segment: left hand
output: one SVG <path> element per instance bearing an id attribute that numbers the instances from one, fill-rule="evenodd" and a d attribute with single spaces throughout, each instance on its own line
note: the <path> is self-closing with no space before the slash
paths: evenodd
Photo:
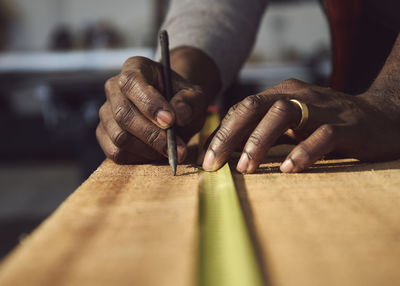
<path id="1" fill-rule="evenodd" d="M 233 151 L 245 143 L 242 154 L 237 166 L 238 171 L 244 173 L 251 173 L 255 171 L 264 158 L 270 148 L 283 136 L 287 136 L 300 143 L 291 152 L 280 167 L 282 172 L 299 172 L 310 166 L 319 159 L 330 152 L 335 151 L 341 154 L 362 160 L 374 161 L 400 158 L 400 149 L 398 145 L 400 141 L 400 130 L 396 121 L 392 117 L 385 113 L 385 107 L 371 101 L 367 93 L 355 96 L 339 92 L 329 88 L 321 87 L 291 79 L 261 93 L 250 96 L 231 108 L 225 117 L 210 143 L 203 161 L 203 169 L 210 171 L 217 170 L 227 161 Z M 302 130 L 294 130 L 301 118 L 301 108 L 289 100 L 294 99 L 306 104 L 309 110 L 309 119 Z"/>

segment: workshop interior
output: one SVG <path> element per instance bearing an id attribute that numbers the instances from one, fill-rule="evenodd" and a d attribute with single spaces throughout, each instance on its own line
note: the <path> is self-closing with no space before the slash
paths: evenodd
<path id="1" fill-rule="evenodd" d="M 126 59 L 133 56 L 154 57 L 157 41 L 157 34 L 165 15 L 169 1 L 160 0 L 0 0 L 0 127 L 1 137 L 0 148 L 0 259 L 4 258 L 18 243 L 56 209 L 99 165 L 105 157 L 96 140 L 95 129 L 98 122 L 98 110 L 105 100 L 104 83 L 110 77 L 117 74 Z M 323 85 L 327 83 L 331 70 L 330 32 L 324 12 L 317 0 L 271 0 L 266 15 L 262 20 L 256 43 L 250 56 L 235 83 L 234 91 L 242 95 L 250 95 L 272 86 L 289 77 Z M 228 107 L 233 102 L 225 102 Z"/>

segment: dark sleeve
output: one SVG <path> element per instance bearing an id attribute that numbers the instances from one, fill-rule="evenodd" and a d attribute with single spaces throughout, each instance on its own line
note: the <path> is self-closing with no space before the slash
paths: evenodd
<path id="1" fill-rule="evenodd" d="M 393 31 L 400 32 L 400 0 L 360 0 L 362 1 L 366 1 L 367 12 L 370 18 L 374 19 L 374 20 L 378 21 Z"/>

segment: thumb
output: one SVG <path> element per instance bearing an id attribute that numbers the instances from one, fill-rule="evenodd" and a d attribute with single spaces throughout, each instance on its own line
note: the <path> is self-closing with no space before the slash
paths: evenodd
<path id="1" fill-rule="evenodd" d="M 204 113 L 207 105 L 207 99 L 203 91 L 198 87 L 189 87 L 191 88 L 186 88 L 179 91 L 175 94 L 170 103 L 175 112 L 176 120 L 176 124 L 181 127 L 189 125 L 196 118 L 203 113 Z"/>

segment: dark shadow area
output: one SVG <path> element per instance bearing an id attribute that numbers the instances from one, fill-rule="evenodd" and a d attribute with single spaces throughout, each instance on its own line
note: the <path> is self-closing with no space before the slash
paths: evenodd
<path id="1" fill-rule="evenodd" d="M 197 167 L 197 161 L 199 153 L 199 148 L 198 144 L 194 144 L 192 145 L 188 145 L 187 148 L 187 155 L 183 163 L 186 164 L 191 164 Z"/>
<path id="2" fill-rule="evenodd" d="M 400 169 L 400 160 L 387 161 L 381 162 L 366 162 L 360 161 L 353 159 L 355 160 L 344 162 L 320 161 L 310 167 L 301 173 L 328 173 L 351 172 L 378 171 L 381 170 Z M 280 168 L 280 164 L 284 161 L 285 157 L 283 156 L 276 156 L 272 157 L 268 157 L 264 159 L 260 167 L 252 174 L 260 174 L 281 173 Z M 329 154 L 331 155 L 326 156 L 324 160 L 345 159 L 352 159 L 348 158 L 334 154 Z M 235 169 L 238 161 L 238 158 L 232 158 L 230 161 L 230 165 Z M 274 164 L 270 165 L 265 166 L 265 164 Z M 235 170 L 234 171 L 235 173 L 239 173 Z"/>
<path id="3" fill-rule="evenodd" d="M 344 162 L 334 162 L 324 163 L 322 162 L 315 165 L 306 170 L 305 173 L 327 173 L 350 172 L 354 172 L 373 171 L 395 169 L 400 169 L 400 160 L 395 161 L 381 162 L 364 162 L 360 161 Z"/>
<path id="4" fill-rule="evenodd" d="M 249 233 L 255 253 L 262 277 L 263 283 L 265 285 L 271 285 L 271 284 L 268 278 L 269 276 L 266 270 L 267 268 L 267 263 L 264 258 L 263 255 L 264 252 L 257 233 L 253 218 L 253 213 L 248 197 L 247 190 L 245 185 L 244 176 L 241 174 L 234 174 L 234 182 L 238 193 L 239 199 Z"/>
<path id="5" fill-rule="evenodd" d="M 16 218 L 10 219 L 12 220 L 4 219 L 0 220 L 0 260 L 4 259 L 7 254 L 13 249 L 22 241 L 24 237 L 33 231 L 46 217 L 32 217 L 28 218 L 24 216 L 25 217 Z"/>
<path id="6" fill-rule="evenodd" d="M 178 165 L 177 170 L 178 170 L 176 176 L 184 176 L 196 174 L 198 173 L 197 167 L 198 169 L 197 165 L 193 164 L 192 164 L 188 166 L 184 166 Z M 190 169 L 190 171 L 182 172 L 182 168 L 186 169 Z M 195 170 L 192 169 L 195 168 Z"/>
<path id="7" fill-rule="evenodd" d="M 346 162 L 328 162 L 324 163 L 323 161 L 313 165 L 301 173 L 328 173 L 351 172 L 356 172 L 373 171 L 395 169 L 400 169 L 400 160 L 384 162 L 373 162 L 375 163 L 367 162 L 356 161 Z M 274 173 L 281 173 L 279 166 L 262 166 L 257 169 L 253 174 Z M 283 162 L 283 157 L 281 160 L 277 160 L 276 162 Z"/>

